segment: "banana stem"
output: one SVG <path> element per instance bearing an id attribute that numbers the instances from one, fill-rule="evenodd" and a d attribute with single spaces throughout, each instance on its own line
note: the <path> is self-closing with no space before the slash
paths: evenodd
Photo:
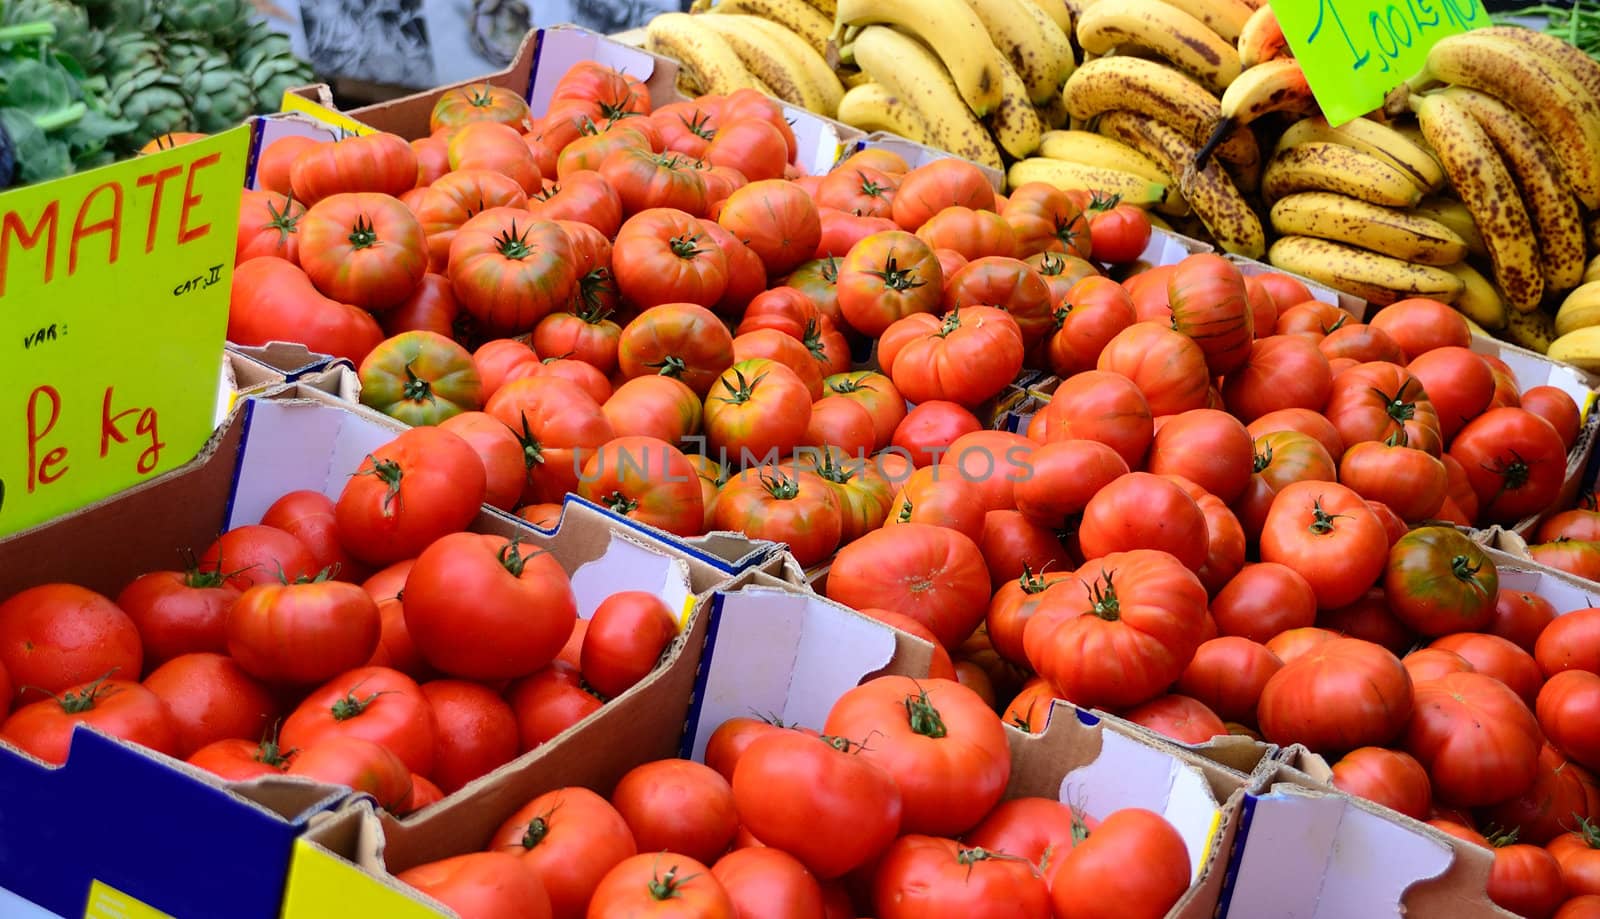
<path id="1" fill-rule="evenodd" d="M 1213 152 L 1233 130 L 1234 122 L 1232 118 L 1223 117 L 1213 130 L 1211 134 L 1197 152 L 1194 162 L 1195 171 L 1203 171 Z"/>

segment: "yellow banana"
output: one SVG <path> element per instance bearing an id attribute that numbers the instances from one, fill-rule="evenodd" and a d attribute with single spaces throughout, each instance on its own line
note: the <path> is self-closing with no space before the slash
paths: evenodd
<path id="1" fill-rule="evenodd" d="M 1551 359 L 1573 365 L 1584 371 L 1592 373 L 1600 371 L 1600 326 L 1588 326 L 1558 337 L 1551 342 L 1544 353 Z"/>
<path id="2" fill-rule="evenodd" d="M 1095 0 L 1065 0 L 1065 3 L 1074 22 L 1089 8 L 1094 5 Z"/>
<path id="3" fill-rule="evenodd" d="M 1491 281 L 1465 261 L 1445 267 L 1463 282 L 1463 291 L 1453 305 L 1460 312 L 1471 322 L 1486 332 L 1504 329 L 1512 316 L 1498 290 Z"/>
<path id="4" fill-rule="evenodd" d="M 1118 140 L 1094 132 L 1065 130 L 1051 130 L 1043 135 L 1038 152 L 1045 157 L 1113 168 L 1168 185 L 1174 184 L 1173 177 L 1149 158 L 1132 147 Z"/>
<path id="5" fill-rule="evenodd" d="M 800 36 L 819 55 L 826 54 L 826 44 L 833 25 L 830 19 L 805 0 L 712 0 L 709 12 L 753 15 L 781 25 Z"/>
<path id="6" fill-rule="evenodd" d="M 1586 219 L 1585 226 L 1585 234 L 1588 245 L 1591 250 L 1600 249 L 1600 214 L 1592 214 Z"/>
<path id="7" fill-rule="evenodd" d="M 1115 49 L 1137 48 L 1147 50 L 1191 77 L 1211 91 L 1220 93 L 1241 75 L 1237 50 L 1204 23 L 1177 6 L 1160 0 L 1119 0 L 1114 3 L 1101 3 L 1085 12 L 1076 25 L 1077 42 L 1087 52 L 1103 55 Z"/>
<path id="8" fill-rule="evenodd" d="M 1280 58 L 1251 67 L 1230 84 L 1222 94 L 1219 106 L 1219 115 L 1199 153 L 1199 162 L 1203 164 L 1223 138 L 1271 112 L 1287 112 L 1301 115 L 1317 111 L 1317 104 L 1299 62 L 1292 58 Z"/>
<path id="9" fill-rule="evenodd" d="M 1469 254 L 1478 258 L 1488 258 L 1488 249 L 1471 214 L 1463 204 L 1455 199 L 1442 196 L 1429 196 L 1410 209 L 1410 213 L 1437 221 L 1448 227 L 1466 242 Z"/>
<path id="10" fill-rule="evenodd" d="M 999 65 L 1002 56 L 991 40 L 982 22 L 964 0 L 839 0 L 832 41 L 838 44 L 846 29 L 875 25 L 892 26 L 925 42 L 970 111 L 979 117 L 989 114 L 1000 103 L 1002 76 Z M 953 117 L 953 113 L 931 110 L 924 115 L 930 120 Z M 858 35 L 855 52 L 859 64 L 860 52 Z M 873 73 L 876 80 L 884 82 L 880 75 Z"/>
<path id="11" fill-rule="evenodd" d="M 1014 162 L 1007 173 L 1008 187 L 1013 188 L 1032 182 L 1043 182 L 1065 190 L 1084 190 L 1117 196 L 1124 202 L 1144 207 L 1160 203 L 1168 194 L 1168 186 L 1137 175 L 1114 169 L 1040 157 L 1033 157 Z"/>
<path id="12" fill-rule="evenodd" d="M 1557 338 L 1552 318 L 1547 312 L 1540 310 L 1525 313 L 1512 310 L 1508 316 L 1504 337 L 1519 346 L 1538 353 L 1553 357 L 1551 351 Z M 1580 336 L 1570 341 L 1564 347 L 1575 350 L 1589 336 Z M 1573 363 L 1578 362 L 1567 358 L 1556 358 Z"/>
<path id="13" fill-rule="evenodd" d="M 1027 102 L 1042 103 L 1057 94 L 1076 66 L 1070 40 L 1029 0 L 965 0 L 983 24 L 991 41 L 1020 77 L 1024 85 Z M 1011 92 L 1003 87 L 1002 93 Z"/>
<path id="14" fill-rule="evenodd" d="M 1271 224 L 1278 234 L 1308 236 L 1342 242 L 1419 264 L 1448 266 L 1460 261 L 1466 255 L 1466 243 L 1447 227 L 1435 221 L 1412 215 L 1403 210 L 1381 207 L 1352 197 L 1326 192 L 1304 192 L 1285 196 L 1274 203 L 1270 213 Z"/>
<path id="15" fill-rule="evenodd" d="M 1117 110 L 1133 111 L 1160 120 L 1178 130 L 1182 136 L 1197 145 L 1205 140 L 1220 115 L 1218 100 L 1200 84 L 1170 66 L 1141 58 L 1118 55 L 1098 58 L 1081 65 L 1065 85 L 1063 95 L 1068 111 L 1074 119 L 1085 123 L 1106 112 Z M 1229 135 L 1217 148 L 1215 155 L 1230 162 L 1249 164 L 1261 156 L 1253 134 L 1242 130 Z"/>
<path id="16" fill-rule="evenodd" d="M 1410 207 L 1421 199 L 1421 190 L 1396 168 L 1381 160 L 1340 144 L 1321 142 L 1307 142 L 1276 153 L 1268 164 L 1262 180 L 1262 196 L 1270 203 L 1288 194 L 1306 191 L 1328 191 L 1342 194 L 1385 207 Z"/>
<path id="17" fill-rule="evenodd" d="M 1043 106 L 1035 106 L 1042 124 L 1046 130 L 1061 129 L 1065 128 L 1071 120 L 1061 96 L 1057 94 L 1050 102 Z"/>
<path id="18" fill-rule="evenodd" d="M 1009 157 L 1020 158 L 1033 154 L 1039 146 L 1043 128 L 1037 112 L 1026 96 L 1026 88 L 1022 79 L 1006 59 L 1001 60 L 1003 95 L 1000 104 L 985 120 L 996 143 Z"/>
<path id="19" fill-rule="evenodd" d="M 836 13 L 836 0 L 806 0 L 809 4 L 826 18 L 831 21 Z"/>
<path id="20" fill-rule="evenodd" d="M 1581 280 L 1582 285 L 1595 281 L 1600 280 L 1600 254 L 1589 261 L 1586 266 L 1584 274 Z"/>
<path id="21" fill-rule="evenodd" d="M 1310 141 L 1341 143 L 1388 162 L 1412 179 L 1425 193 L 1438 190 L 1445 182 L 1444 172 L 1434 155 L 1391 126 L 1361 116 L 1334 128 L 1320 115 L 1298 120 L 1285 129 L 1276 147 L 1280 150 Z"/>
<path id="22" fill-rule="evenodd" d="M 1487 27 L 1481 30 L 1483 34 L 1506 39 L 1526 46 L 1554 60 L 1579 82 L 1592 98 L 1600 98 L 1600 63 L 1580 48 L 1552 34 L 1523 27 L 1506 25 Z"/>
<path id="23" fill-rule="evenodd" d="M 1563 335 L 1577 329 L 1600 324 L 1600 282 L 1589 282 L 1578 287 L 1567 294 L 1562 301 L 1554 317 L 1554 325 L 1558 335 Z"/>
<path id="24" fill-rule="evenodd" d="M 1166 0 L 1172 4 L 1203 23 L 1217 35 L 1231 44 L 1236 43 L 1249 19 L 1255 12 L 1255 8 L 1241 0 Z"/>
<path id="25" fill-rule="evenodd" d="M 1500 101 L 1483 93 L 1461 87 L 1453 87 L 1444 91 L 1445 96 L 1462 104 L 1484 130 L 1513 174 L 1538 244 L 1540 265 L 1547 289 L 1554 291 L 1570 290 L 1580 284 L 1586 261 L 1584 229 L 1578 203 L 1559 171 L 1553 152 L 1531 123 Z"/>
<path id="26" fill-rule="evenodd" d="M 684 13 L 664 13 L 653 18 L 646 27 L 648 50 L 677 60 L 682 70 L 681 76 L 691 82 L 700 94 L 727 94 L 742 88 L 755 88 L 753 78 L 735 51 L 724 38 L 703 25 L 697 17 Z"/>
<path id="27" fill-rule="evenodd" d="M 926 127 L 920 114 L 880 83 L 868 82 L 846 91 L 838 106 L 837 117 L 839 121 L 868 133 L 886 131 L 919 143 L 927 143 L 929 139 Z"/>
<path id="28" fill-rule="evenodd" d="M 1287 41 L 1274 11 L 1269 4 L 1264 3 L 1255 9 L 1242 28 L 1236 44 L 1242 67 L 1247 69 L 1271 60 L 1288 53 Z"/>
<path id="29" fill-rule="evenodd" d="M 1600 101 L 1586 93 L 1578 79 L 1565 71 L 1559 63 L 1515 41 L 1477 30 L 1440 39 L 1429 51 L 1425 71 L 1409 83 L 1416 90 L 1436 80 L 1480 90 L 1503 101 L 1531 121 L 1554 150 L 1570 185 L 1586 208 L 1600 207 Z M 1437 151 L 1439 146 L 1430 139 L 1430 144 Z"/>
<path id="30" fill-rule="evenodd" d="M 1274 242 L 1268 252 L 1268 261 L 1274 266 L 1381 305 L 1414 296 L 1428 297 L 1452 304 L 1461 295 L 1464 284 L 1456 275 L 1441 267 L 1419 265 L 1396 258 L 1330 241 L 1300 236 L 1285 236 Z"/>
<path id="31" fill-rule="evenodd" d="M 871 77 L 858 69 L 846 68 L 841 66 L 834 71 L 840 80 L 844 90 L 852 89 L 872 82 Z"/>
<path id="32" fill-rule="evenodd" d="M 963 101 L 960 89 L 937 55 L 921 42 L 893 28 L 872 25 L 863 28 L 854 43 L 855 59 L 860 67 L 921 115 L 931 145 L 982 165 L 1003 168 L 999 152 L 985 127 Z M 1000 67 L 998 56 L 993 64 L 998 75 Z"/>
<path id="33" fill-rule="evenodd" d="M 1072 12 L 1063 0 L 1028 0 L 1053 22 L 1063 35 L 1070 37 L 1074 32 Z"/>
<path id="34" fill-rule="evenodd" d="M 1487 133 L 1462 104 L 1439 92 L 1410 98 L 1430 146 L 1437 152 L 1457 195 L 1470 211 L 1488 249 L 1498 287 L 1514 309 L 1525 312 L 1537 308 L 1545 289 L 1533 229 L 1515 181 Z"/>
<path id="35" fill-rule="evenodd" d="M 720 35 L 734 50 L 749 71 L 774 91 L 779 98 L 830 118 L 843 95 L 842 85 L 824 59 L 801 38 L 781 25 L 749 14 L 711 13 L 697 18 L 699 23 Z"/>

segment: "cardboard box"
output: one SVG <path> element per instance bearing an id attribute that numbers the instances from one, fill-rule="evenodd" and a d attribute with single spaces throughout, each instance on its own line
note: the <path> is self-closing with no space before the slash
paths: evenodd
<path id="1" fill-rule="evenodd" d="M 1283 274 L 1294 278 L 1304 284 L 1316 300 L 1339 307 L 1349 313 L 1358 321 L 1364 321 L 1370 305 L 1361 298 L 1327 286 L 1298 274 L 1275 267 L 1267 263 L 1230 253 L 1223 256 L 1238 267 L 1242 274 L 1248 277 L 1271 273 Z"/>
<path id="2" fill-rule="evenodd" d="M 556 84 L 573 64 L 587 60 L 599 61 L 645 81 L 654 107 L 685 98 L 676 87 L 678 64 L 670 59 L 576 26 L 562 25 L 528 32 L 509 68 L 483 77 L 460 82 L 341 113 L 368 127 L 412 139 L 429 135 L 429 116 L 437 99 L 446 92 L 487 83 L 523 92 L 532 112 L 539 115 L 547 111 Z M 842 153 L 864 135 L 856 129 L 784 102 L 782 106 L 798 141 L 798 163 L 814 174 L 830 170 Z M 253 182 L 254 166 L 260 150 L 283 133 L 305 133 L 303 129 L 266 128 L 279 121 L 290 120 L 275 116 L 257 121 L 266 133 L 258 136 L 249 174 Z M 291 91 L 295 95 L 327 110 L 336 111 L 329 86 L 318 84 Z M 332 141 L 336 137 L 337 128 L 327 128 L 312 136 Z"/>
<path id="3" fill-rule="evenodd" d="M 956 158 L 955 154 L 910 140 L 888 132 L 878 131 L 866 135 L 855 143 L 853 152 L 869 149 L 883 149 L 898 154 L 913 168 L 941 159 Z M 994 168 L 974 163 L 977 168 L 987 177 L 997 193 L 1005 188 L 1005 176 L 1003 172 Z"/>

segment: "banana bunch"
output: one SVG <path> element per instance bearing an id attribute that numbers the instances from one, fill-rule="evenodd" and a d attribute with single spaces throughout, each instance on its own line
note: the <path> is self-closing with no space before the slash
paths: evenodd
<path id="1" fill-rule="evenodd" d="M 667 13 L 656 16 L 646 27 L 647 49 L 680 62 L 680 89 L 691 95 L 722 94 L 743 88 L 755 88 L 791 104 L 832 117 L 845 94 L 845 87 L 825 56 L 831 24 L 830 15 L 802 0 L 696 0 L 689 13 Z"/>

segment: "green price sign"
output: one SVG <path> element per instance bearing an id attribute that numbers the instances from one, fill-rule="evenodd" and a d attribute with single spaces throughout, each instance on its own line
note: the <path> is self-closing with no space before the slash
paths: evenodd
<path id="1" fill-rule="evenodd" d="M 1270 0 L 1287 39 L 1328 122 L 1338 125 L 1378 108 L 1388 92 L 1421 71 L 1431 46 L 1441 38 L 1490 24 L 1481 0 Z"/>
<path id="2" fill-rule="evenodd" d="M 22 530 L 110 495 L 194 458 L 213 432 L 240 202 L 250 129 L 240 128 L 193 143 L 66 178 L 0 194 L 0 537 Z"/>

